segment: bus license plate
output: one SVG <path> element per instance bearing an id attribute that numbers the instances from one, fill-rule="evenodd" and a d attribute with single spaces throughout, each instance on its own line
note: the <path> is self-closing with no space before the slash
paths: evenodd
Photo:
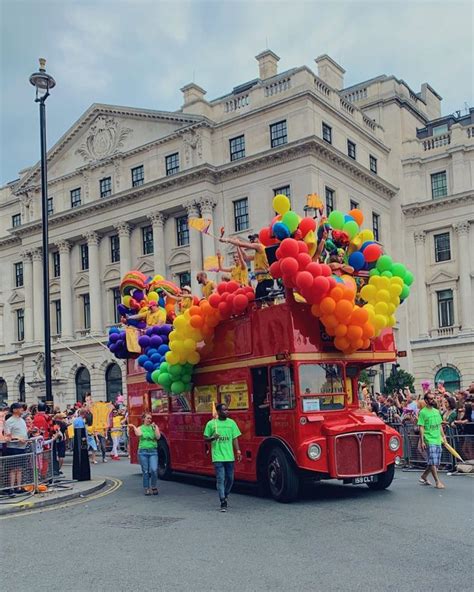
<path id="1" fill-rule="evenodd" d="M 377 475 L 372 475 L 374 476 L 366 476 L 353 478 L 352 483 L 355 484 L 360 484 L 373 483 L 378 481 L 378 479 Z"/>

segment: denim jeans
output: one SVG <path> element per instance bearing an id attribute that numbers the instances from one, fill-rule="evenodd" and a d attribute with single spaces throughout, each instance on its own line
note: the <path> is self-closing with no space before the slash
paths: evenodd
<path id="1" fill-rule="evenodd" d="M 232 488 L 234 479 L 234 461 L 227 461 L 223 462 L 214 462 L 215 471 L 216 475 L 216 487 L 221 501 L 228 497 Z"/>
<path id="2" fill-rule="evenodd" d="M 98 443 L 98 447 L 100 451 L 102 456 L 103 461 L 106 457 L 106 440 L 104 436 L 98 433 L 97 437 Z"/>
<path id="3" fill-rule="evenodd" d="M 143 486 L 145 489 L 157 487 L 158 469 L 158 453 L 156 449 L 139 449 L 138 455 L 143 475 Z"/>

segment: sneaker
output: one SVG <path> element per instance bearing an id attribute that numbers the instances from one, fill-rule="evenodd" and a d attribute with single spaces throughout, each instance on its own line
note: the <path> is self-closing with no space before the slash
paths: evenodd
<path id="1" fill-rule="evenodd" d="M 94 463 L 92 464 L 98 464 L 98 461 L 96 460 L 92 462 Z"/>
<path id="2" fill-rule="evenodd" d="M 226 500 L 222 500 L 220 506 L 220 511 L 222 512 L 226 512 L 227 510 L 227 502 Z"/>
<path id="3" fill-rule="evenodd" d="M 107 463 L 108 462 L 104 457 L 103 462 L 103 463 Z"/>
<path id="4" fill-rule="evenodd" d="M 226 506 L 227 508 L 229 504 L 228 503 L 228 498 L 227 496 L 224 500 L 226 504 Z"/>

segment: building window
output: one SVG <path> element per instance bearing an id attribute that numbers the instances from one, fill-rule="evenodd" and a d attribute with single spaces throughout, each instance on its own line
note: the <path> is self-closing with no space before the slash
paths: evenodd
<path id="1" fill-rule="evenodd" d="M 249 228 L 248 198 L 243 198 L 233 202 L 234 210 L 234 230 L 237 232 L 245 230 Z"/>
<path id="2" fill-rule="evenodd" d="M 245 157 L 245 135 L 240 136 L 236 137 L 229 140 L 230 154 L 230 160 L 232 161 L 240 159 Z"/>
<path id="3" fill-rule="evenodd" d="M 380 215 L 376 214 L 377 213 L 372 213 L 372 227 L 375 242 L 380 240 Z"/>
<path id="4" fill-rule="evenodd" d="M 107 177 L 100 180 L 100 197 L 102 198 L 110 196 L 112 193 L 111 177 Z"/>
<path id="5" fill-rule="evenodd" d="M 435 261 L 440 262 L 447 261 L 451 259 L 450 243 L 450 236 L 449 232 L 445 233 L 434 235 L 435 251 Z"/>
<path id="6" fill-rule="evenodd" d="M 444 387 L 448 393 L 454 393 L 461 389 L 461 376 L 458 369 L 451 366 L 447 366 L 439 369 L 435 376 L 434 383 L 436 386 L 441 380 L 444 384 Z"/>
<path id="7" fill-rule="evenodd" d="M 71 203 L 71 208 L 77 207 L 81 205 L 81 188 L 77 188 L 70 191 Z"/>
<path id="8" fill-rule="evenodd" d="M 57 335 L 60 335 L 62 330 L 61 315 L 61 301 L 59 300 L 55 300 L 54 302 L 53 300 L 55 322 L 56 332 Z"/>
<path id="9" fill-rule="evenodd" d="M 21 226 L 21 214 L 19 213 L 12 216 L 12 226 L 13 228 Z"/>
<path id="10" fill-rule="evenodd" d="M 121 299 L 120 288 L 116 287 L 112 289 L 113 312 L 113 316 L 114 322 L 116 324 L 120 322 L 120 318 L 121 316 L 118 310 L 118 307 L 121 303 Z"/>
<path id="11" fill-rule="evenodd" d="M 281 194 L 285 195 L 289 198 L 291 198 L 291 187 L 290 185 L 286 185 L 278 188 L 273 189 L 273 195 L 275 196 L 279 194 Z"/>
<path id="12" fill-rule="evenodd" d="M 369 157 L 370 167 L 370 171 L 374 173 L 375 174 L 377 174 L 377 158 L 371 155 Z"/>
<path id="13" fill-rule="evenodd" d="M 184 246 L 189 245 L 189 233 L 188 220 L 187 216 L 184 216 L 176 218 L 177 240 L 177 246 Z"/>
<path id="14" fill-rule="evenodd" d="M 77 371 L 75 378 L 76 392 L 76 402 L 84 403 L 86 394 L 90 393 L 91 389 L 90 374 L 89 370 L 85 367 L 80 367 Z"/>
<path id="15" fill-rule="evenodd" d="M 153 254 L 154 250 L 153 233 L 153 229 L 151 225 L 142 228 L 142 247 L 143 255 Z"/>
<path id="16" fill-rule="evenodd" d="M 122 373 L 120 368 L 118 364 L 113 363 L 108 366 L 105 374 L 106 384 L 106 396 L 107 402 L 115 403 L 117 396 L 122 394 Z"/>
<path id="17" fill-rule="evenodd" d="M 327 187 L 325 188 L 326 208 L 326 212 L 328 216 L 335 208 L 335 192 L 334 190 Z"/>
<path id="18" fill-rule="evenodd" d="M 20 262 L 14 264 L 15 280 L 15 286 L 16 288 L 21 287 L 24 285 L 24 279 L 23 264 L 24 263 Z"/>
<path id="19" fill-rule="evenodd" d="M 141 165 L 140 166 L 132 168 L 131 171 L 132 183 L 132 187 L 136 187 L 144 184 L 144 167 L 145 166 Z"/>
<path id="20" fill-rule="evenodd" d="M 53 197 L 48 197 L 47 202 L 47 212 L 48 216 L 52 215 L 54 212 L 54 202 Z"/>
<path id="21" fill-rule="evenodd" d="M 111 260 L 112 263 L 119 262 L 120 260 L 120 242 L 119 235 L 114 235 L 110 237 Z"/>
<path id="22" fill-rule="evenodd" d="M 453 292 L 450 288 L 447 290 L 437 291 L 438 311 L 438 322 L 440 328 L 453 326 L 454 322 Z"/>
<path id="23" fill-rule="evenodd" d="M 24 341 L 24 309 L 18 309 L 16 312 L 17 335 L 17 341 Z"/>
<path id="24" fill-rule="evenodd" d="M 90 319 L 90 298 L 89 294 L 83 294 L 82 296 L 83 312 L 83 328 L 85 329 L 89 329 L 91 324 Z"/>
<path id="25" fill-rule="evenodd" d="M 191 277 L 190 272 L 186 271 L 187 272 L 179 273 L 178 276 L 178 282 L 181 289 L 186 286 L 190 286 L 191 282 Z"/>
<path id="26" fill-rule="evenodd" d="M 54 278 L 60 277 L 60 272 L 61 274 L 60 267 L 60 252 L 56 251 L 52 253 L 53 273 L 53 277 L 56 277 Z"/>
<path id="27" fill-rule="evenodd" d="M 332 127 L 326 124 L 327 123 L 322 123 L 322 133 L 323 141 L 324 139 L 327 143 L 332 144 Z"/>
<path id="28" fill-rule="evenodd" d="M 447 196 L 447 183 L 446 170 L 441 172 L 437 173 L 431 175 L 431 181 L 432 197 L 433 199 Z"/>
<path id="29" fill-rule="evenodd" d="M 25 392 L 25 381 L 24 377 L 22 377 L 19 382 L 18 386 L 19 398 L 19 402 L 24 402 L 26 401 Z"/>
<path id="30" fill-rule="evenodd" d="M 284 120 L 271 125 L 270 124 L 270 129 L 271 147 L 277 147 L 281 145 L 286 144 L 288 140 L 287 137 L 287 124 L 286 120 Z"/>
<path id="31" fill-rule="evenodd" d="M 81 265 L 81 270 L 85 271 L 89 269 L 89 257 L 88 244 L 84 243 L 80 245 Z"/>
<path id="32" fill-rule="evenodd" d="M 356 158 L 356 144 L 353 142 L 349 140 L 347 142 L 347 148 L 348 156 L 351 158 L 355 160 Z"/>
<path id="33" fill-rule="evenodd" d="M 8 400 L 8 389 L 6 381 L 4 379 L 0 377 L 0 403 L 4 403 L 6 404 Z"/>
<path id="34" fill-rule="evenodd" d="M 359 207 L 359 203 L 356 201 L 352 199 L 350 201 L 350 209 L 358 209 Z"/>
<path id="35" fill-rule="evenodd" d="M 167 155 L 165 159 L 166 165 L 166 175 L 169 176 L 175 174 L 179 172 L 179 153 L 175 153 L 168 156 Z"/>

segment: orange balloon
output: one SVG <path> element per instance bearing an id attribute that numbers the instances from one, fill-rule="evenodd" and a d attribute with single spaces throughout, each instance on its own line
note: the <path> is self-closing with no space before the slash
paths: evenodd
<path id="1" fill-rule="evenodd" d="M 189 308 L 189 312 L 191 316 L 195 315 L 199 315 L 201 314 L 201 310 L 199 306 L 194 306 L 194 305 Z"/>
<path id="2" fill-rule="evenodd" d="M 326 329 L 329 328 L 333 328 L 335 329 L 340 323 L 336 316 L 334 315 L 322 315 L 321 319 Z"/>
<path id="3" fill-rule="evenodd" d="M 355 294 L 357 290 L 357 286 L 354 279 L 348 275 L 343 275 L 342 278 L 344 282 L 344 286 L 342 287 L 343 291 L 343 298 L 349 300 L 354 300 Z"/>
<path id="4" fill-rule="evenodd" d="M 350 320 L 351 324 L 353 324 L 361 326 L 365 324 L 368 320 L 369 316 L 367 310 L 356 305 L 351 315 Z"/>
<path id="5" fill-rule="evenodd" d="M 333 298 L 336 302 L 342 299 L 344 293 L 342 287 L 339 287 L 337 286 L 333 288 L 332 289 L 330 293 L 331 298 Z"/>
<path id="6" fill-rule="evenodd" d="M 203 300 L 200 301 L 199 306 L 201 314 L 207 314 L 212 308 L 208 301 L 203 299 Z"/>
<path id="7" fill-rule="evenodd" d="M 368 349 L 370 346 L 370 339 L 363 339 L 363 344 L 361 349 Z"/>
<path id="8" fill-rule="evenodd" d="M 355 350 L 362 349 L 363 347 L 363 340 L 361 339 L 359 339 L 353 342 L 352 341 L 352 345 Z"/>
<path id="9" fill-rule="evenodd" d="M 334 299 L 330 297 L 326 297 L 321 300 L 320 305 L 320 310 L 322 315 L 332 314 L 334 311 L 336 307 L 336 303 Z"/>
<path id="10" fill-rule="evenodd" d="M 373 325 L 368 321 L 363 325 L 362 329 L 363 333 L 362 334 L 364 339 L 369 339 L 375 336 L 375 329 Z"/>
<path id="11" fill-rule="evenodd" d="M 353 209 L 349 211 L 349 215 L 353 217 L 357 224 L 361 227 L 363 223 L 364 219 L 364 217 L 362 211 L 358 209 Z"/>
<path id="12" fill-rule="evenodd" d="M 336 329 L 331 327 L 327 327 L 326 330 L 327 335 L 331 336 L 332 337 L 336 336 L 336 332 L 337 328 Z"/>
<path id="13" fill-rule="evenodd" d="M 347 333 L 347 325 L 343 324 L 341 324 L 337 326 L 335 330 L 335 336 L 338 337 L 344 337 Z"/>
<path id="14" fill-rule="evenodd" d="M 350 343 L 346 337 L 336 337 L 334 340 L 334 344 L 336 348 L 342 351 L 344 351 L 348 348 L 350 347 Z"/>
<path id="15" fill-rule="evenodd" d="M 318 304 L 313 304 L 311 307 L 311 312 L 315 317 L 319 317 L 321 316 L 321 312 L 320 305 Z"/>
<path id="16" fill-rule="evenodd" d="M 349 325 L 347 331 L 347 338 L 352 342 L 354 342 L 362 338 L 363 332 L 362 327 L 361 327 L 357 325 Z"/>
<path id="17" fill-rule="evenodd" d="M 196 314 L 191 316 L 190 320 L 190 324 L 192 327 L 197 329 L 202 327 L 204 324 L 204 320 L 201 314 Z"/>
<path id="18" fill-rule="evenodd" d="M 341 320 L 347 319 L 350 317 L 353 310 L 353 304 L 347 300 L 342 299 L 337 302 L 335 309 L 335 315 Z"/>

